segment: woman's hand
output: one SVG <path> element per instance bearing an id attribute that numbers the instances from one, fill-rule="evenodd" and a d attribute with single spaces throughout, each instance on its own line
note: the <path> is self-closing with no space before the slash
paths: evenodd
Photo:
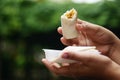
<path id="1" fill-rule="evenodd" d="M 64 51 L 62 57 L 66 59 L 69 59 L 78 61 L 77 63 L 73 63 L 67 66 L 57 67 L 54 65 L 58 63 L 51 63 L 49 62 L 45 59 L 42 60 L 43 62 L 49 70 L 58 75 L 76 78 L 83 77 L 90 77 L 97 78 L 103 80 L 120 80 L 120 76 L 119 78 L 120 72 L 120 66 L 114 62 L 109 58 L 107 56 L 96 54 L 88 54 L 76 52 L 73 52 L 72 50 L 65 52 Z"/>
<path id="2" fill-rule="evenodd" d="M 101 26 L 97 25 L 84 21 L 78 19 L 76 24 L 76 28 L 80 34 L 78 38 L 74 39 L 69 39 L 71 40 L 66 39 L 63 37 L 62 36 L 61 41 L 63 44 L 68 46 L 69 45 L 85 46 L 96 46 L 99 51 L 103 53 L 102 54 L 106 55 L 116 62 L 120 64 L 120 52 L 119 54 L 120 50 L 120 42 L 119 38 L 112 33 L 112 32 L 105 28 Z M 62 27 L 59 27 L 58 30 L 59 33 L 62 34 Z"/>

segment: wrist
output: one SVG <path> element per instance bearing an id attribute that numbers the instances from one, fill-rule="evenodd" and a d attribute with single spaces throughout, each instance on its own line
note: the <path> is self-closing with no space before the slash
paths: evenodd
<path id="1" fill-rule="evenodd" d="M 119 64 L 120 64 L 120 39 L 117 39 L 113 45 L 112 44 L 112 48 L 110 54 L 108 56 L 114 61 Z"/>
<path id="2" fill-rule="evenodd" d="M 103 80 L 120 80 L 120 65 L 119 65 L 112 61 L 111 65 L 108 65 L 108 67 L 105 71 L 103 75 Z"/>

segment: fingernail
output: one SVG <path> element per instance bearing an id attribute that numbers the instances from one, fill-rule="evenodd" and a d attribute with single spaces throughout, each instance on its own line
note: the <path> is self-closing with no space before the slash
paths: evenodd
<path id="1" fill-rule="evenodd" d="M 62 68 L 60 67 L 62 66 L 57 63 L 53 63 L 52 66 L 56 68 Z"/>
<path id="2" fill-rule="evenodd" d="M 67 63 L 62 63 L 62 66 L 69 66 L 71 64 Z"/>
<path id="3" fill-rule="evenodd" d="M 64 53 L 62 56 L 62 58 L 69 58 L 69 57 L 68 53 Z"/>
<path id="4" fill-rule="evenodd" d="M 44 57 L 41 61 L 45 62 L 43 61 L 45 61 Z"/>

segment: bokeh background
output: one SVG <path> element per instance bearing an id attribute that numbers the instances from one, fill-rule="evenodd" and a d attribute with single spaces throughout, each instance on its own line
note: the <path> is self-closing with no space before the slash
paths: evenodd
<path id="1" fill-rule="evenodd" d="M 59 77 L 55 75 L 54 75 L 42 64 L 41 60 L 44 56 L 44 54 L 42 50 L 44 48 L 58 49 L 62 49 L 65 47 L 59 40 L 61 36 L 57 31 L 57 27 L 61 26 L 60 20 L 60 16 L 67 10 L 74 8 L 78 11 L 78 18 L 97 24 L 101 25 L 109 29 L 115 33 L 119 38 L 120 36 L 120 32 L 119 34 L 120 28 L 120 0 L 99 0 L 99 1 L 95 3 L 91 3 L 85 2 L 87 0 L 80 0 L 84 2 L 80 3 L 77 3 L 70 0 L 0 0 L 0 80 L 72 80 L 74 79 L 63 77 Z"/>

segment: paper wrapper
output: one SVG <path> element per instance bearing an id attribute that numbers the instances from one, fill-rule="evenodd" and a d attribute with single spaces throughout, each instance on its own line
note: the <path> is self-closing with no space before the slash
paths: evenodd
<path id="1" fill-rule="evenodd" d="M 77 20 L 77 11 L 74 9 L 69 10 L 71 11 L 66 11 L 61 17 L 61 23 L 63 35 L 66 39 L 70 39 L 78 37 L 78 33 L 75 27 L 75 24 Z"/>
<path id="2" fill-rule="evenodd" d="M 45 57 L 48 61 L 52 62 L 61 63 L 71 63 L 78 62 L 74 60 L 64 59 L 61 57 L 62 53 L 62 51 L 68 51 L 66 50 L 75 51 L 79 51 L 79 53 L 83 53 L 88 54 L 86 53 L 93 54 L 100 54 L 100 53 L 96 48 L 95 46 L 89 46 L 85 47 L 81 46 L 78 47 L 74 46 L 69 46 L 64 49 L 62 50 L 57 50 L 47 49 L 43 49 L 45 53 Z"/>

